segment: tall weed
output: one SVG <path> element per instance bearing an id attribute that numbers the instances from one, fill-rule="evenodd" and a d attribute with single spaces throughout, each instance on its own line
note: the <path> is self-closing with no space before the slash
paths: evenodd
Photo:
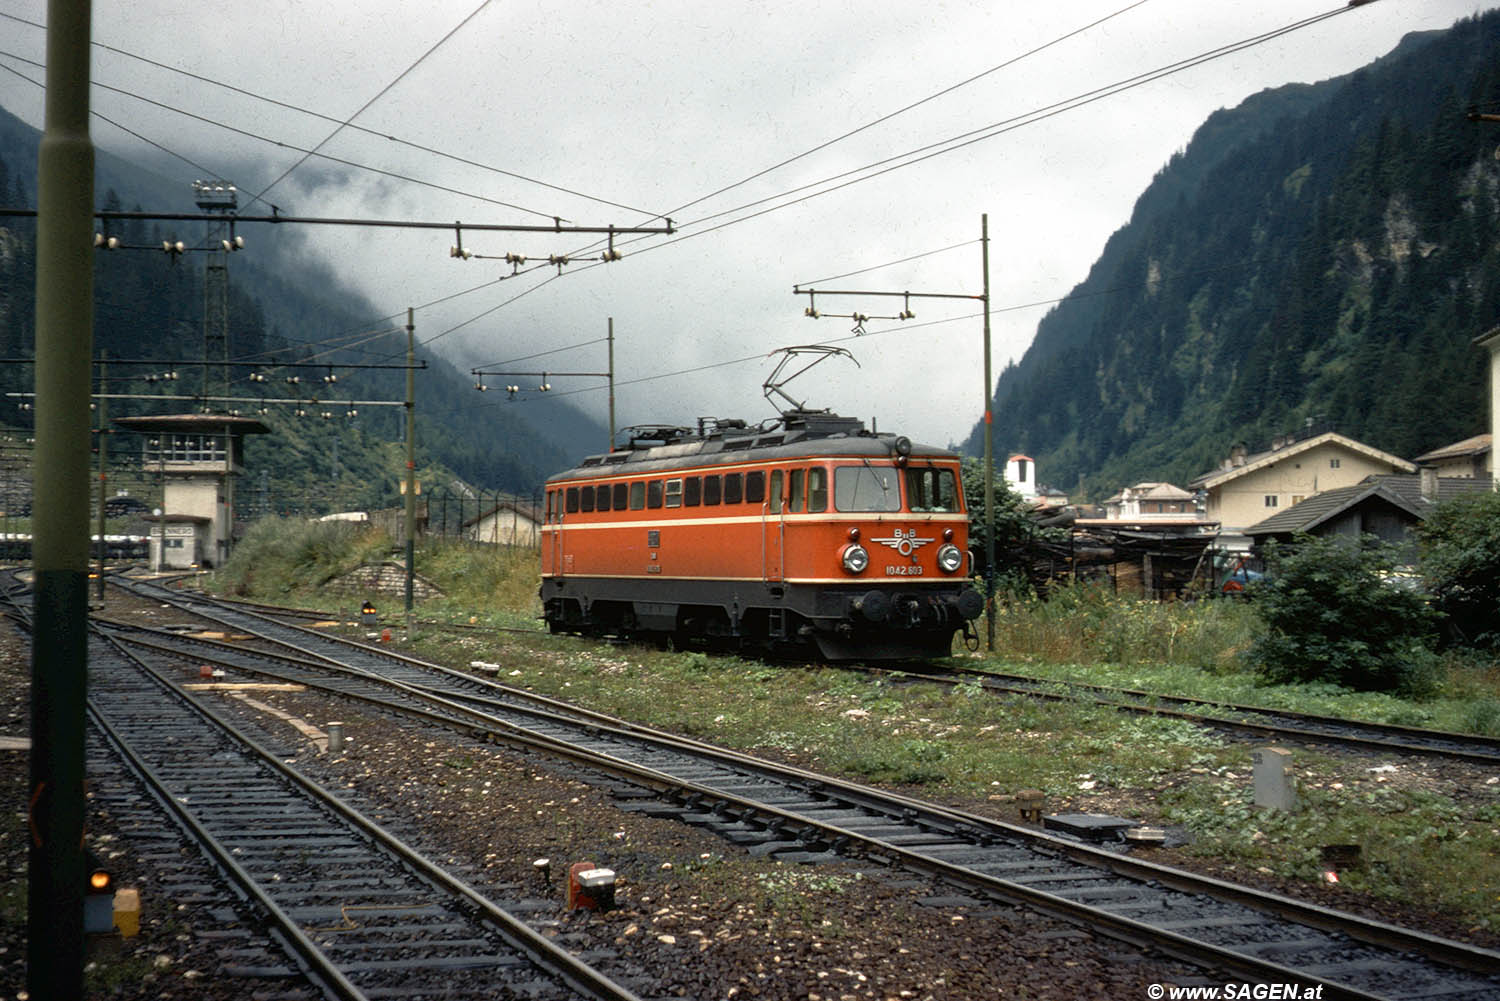
<path id="1" fill-rule="evenodd" d="M 1251 642 L 1256 622 L 1239 601 L 1156 602 L 1118 595 L 1099 585 L 1081 583 L 1053 591 L 1046 600 L 1033 597 L 1009 600 L 996 608 L 996 641 L 1008 658 L 1061 663 L 1110 663 L 1151 662 L 1194 666 L 1216 671 L 1236 671 L 1235 653 Z"/>

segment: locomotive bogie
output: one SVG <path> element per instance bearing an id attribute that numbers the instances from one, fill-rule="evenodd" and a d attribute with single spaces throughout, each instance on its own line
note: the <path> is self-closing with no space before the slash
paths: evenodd
<path id="1" fill-rule="evenodd" d="M 934 450 L 893 448 L 891 436 L 799 434 L 793 428 L 759 445 L 704 437 L 643 450 L 599 456 L 548 481 L 540 595 L 551 630 L 671 640 L 684 644 L 812 651 L 828 659 L 904 659 L 948 655 L 954 634 L 978 614 L 983 603 L 968 581 L 967 523 L 955 454 Z"/>

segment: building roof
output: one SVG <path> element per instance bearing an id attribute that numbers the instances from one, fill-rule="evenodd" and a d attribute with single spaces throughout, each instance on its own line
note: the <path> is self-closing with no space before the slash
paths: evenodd
<path id="1" fill-rule="evenodd" d="M 1333 489 L 1316 494 L 1243 530 L 1243 534 L 1252 536 L 1292 534 L 1310 531 L 1361 503 L 1374 499 L 1378 499 L 1405 512 L 1414 520 L 1423 520 L 1426 514 L 1400 494 L 1377 483 L 1362 482 L 1353 486 Z"/>
<path id="2" fill-rule="evenodd" d="M 219 414 L 178 414 L 174 415 L 156 415 L 116 418 L 112 423 L 128 430 L 144 432 L 198 433 L 221 434 L 227 428 L 238 435 L 270 433 L 271 428 L 262 422 L 253 418 Z"/>
<path id="3" fill-rule="evenodd" d="M 1373 499 L 1386 503 L 1408 514 L 1415 521 L 1425 520 L 1439 503 L 1465 493 L 1490 489 L 1487 481 L 1456 477 L 1437 478 L 1437 500 L 1424 499 L 1421 492 L 1421 477 L 1416 475 L 1385 474 L 1369 476 L 1354 486 L 1333 489 L 1319 493 L 1244 530 L 1245 535 L 1255 536 L 1292 534 L 1310 531 L 1360 504 Z"/>
<path id="4" fill-rule="evenodd" d="M 1194 499 L 1194 494 L 1169 483 L 1159 482 L 1143 482 L 1128 488 L 1137 494 L 1138 499 L 1153 500 L 1169 500 L 1178 501 Z"/>
<path id="5" fill-rule="evenodd" d="M 1444 446 L 1416 457 L 1413 461 L 1419 464 L 1432 463 L 1446 460 L 1480 456 L 1490 451 L 1492 444 L 1492 434 L 1485 433 Z"/>
<path id="6" fill-rule="evenodd" d="M 486 519 L 497 516 L 503 512 L 512 513 L 531 522 L 540 522 L 538 510 L 528 501 L 523 504 L 520 499 L 502 501 L 479 514 L 463 521 L 461 527 L 466 528 L 474 527 Z"/>
<path id="7" fill-rule="evenodd" d="M 1246 456 L 1242 464 L 1215 470 L 1197 477 L 1188 484 L 1194 488 L 1212 489 L 1228 482 L 1325 444 L 1335 444 L 1373 460 L 1388 464 L 1393 468 L 1414 474 L 1418 467 L 1413 463 L 1330 430 L 1280 447 Z"/>
<path id="8" fill-rule="evenodd" d="M 1430 513 L 1431 507 L 1468 493 L 1492 490 L 1489 480 L 1468 477 L 1436 477 L 1437 488 L 1435 500 L 1430 501 L 1423 498 L 1421 492 L 1421 477 L 1396 474 L 1381 474 L 1367 477 L 1365 482 L 1377 482 L 1411 502 L 1422 506 L 1424 511 Z"/>
<path id="9" fill-rule="evenodd" d="M 144 515 L 142 520 L 150 522 L 159 522 L 167 524 L 193 524 L 202 526 L 211 524 L 214 519 L 204 516 L 185 514 L 166 513 L 159 515 Z"/>

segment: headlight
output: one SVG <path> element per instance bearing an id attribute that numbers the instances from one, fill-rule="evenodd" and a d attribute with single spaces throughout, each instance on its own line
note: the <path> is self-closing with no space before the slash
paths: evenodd
<path id="1" fill-rule="evenodd" d="M 945 544 L 937 551 L 937 561 L 940 568 L 947 573 L 955 573 L 960 569 L 963 563 L 963 552 L 952 544 Z"/>
<path id="2" fill-rule="evenodd" d="M 841 558 L 843 567 L 851 573 L 858 574 L 863 572 L 868 565 L 869 559 L 868 553 L 863 547 L 856 544 L 852 544 L 844 547 Z"/>

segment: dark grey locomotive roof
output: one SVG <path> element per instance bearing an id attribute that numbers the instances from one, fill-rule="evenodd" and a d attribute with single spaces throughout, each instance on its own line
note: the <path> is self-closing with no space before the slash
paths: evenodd
<path id="1" fill-rule="evenodd" d="M 833 453 L 870 458 L 887 458 L 894 455 L 899 435 L 869 432 L 860 420 L 822 412 L 785 414 L 775 427 L 748 427 L 741 421 L 722 422 L 713 430 L 653 427 L 632 438 L 631 447 L 585 458 L 579 466 L 549 477 L 548 481 L 607 477 L 774 459 L 818 456 Z M 912 443 L 910 455 L 926 458 L 958 458 L 953 451 Z"/>

